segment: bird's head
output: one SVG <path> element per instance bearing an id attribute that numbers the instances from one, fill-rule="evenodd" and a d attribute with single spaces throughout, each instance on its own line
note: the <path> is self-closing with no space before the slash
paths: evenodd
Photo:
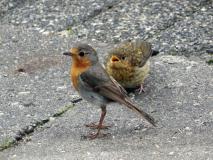
<path id="1" fill-rule="evenodd" d="M 125 69 L 125 68 L 130 66 L 129 59 L 129 57 L 124 53 L 122 53 L 118 52 L 120 53 L 113 52 L 113 53 L 108 54 L 110 55 L 107 61 L 107 66 L 111 67 L 112 68 L 123 69 L 121 68 Z"/>
<path id="2" fill-rule="evenodd" d="M 81 43 L 79 44 L 77 44 L 73 46 L 70 50 L 70 51 L 63 53 L 64 55 L 71 56 L 74 63 L 76 63 L 78 65 L 93 65 L 98 62 L 98 58 L 97 53 L 90 45 Z"/>

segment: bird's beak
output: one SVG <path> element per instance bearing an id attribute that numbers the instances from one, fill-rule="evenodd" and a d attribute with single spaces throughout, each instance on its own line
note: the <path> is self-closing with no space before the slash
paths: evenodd
<path id="1" fill-rule="evenodd" d="M 117 62 L 121 60 L 116 56 L 114 54 L 111 58 L 111 62 L 114 63 L 112 62 Z"/>
<path id="2" fill-rule="evenodd" d="M 78 55 L 79 49 L 77 48 L 71 48 L 70 51 L 62 53 L 64 54 L 62 55 L 71 56 Z"/>
<path id="3" fill-rule="evenodd" d="M 64 52 L 63 55 L 70 56 L 73 54 L 70 52 Z"/>

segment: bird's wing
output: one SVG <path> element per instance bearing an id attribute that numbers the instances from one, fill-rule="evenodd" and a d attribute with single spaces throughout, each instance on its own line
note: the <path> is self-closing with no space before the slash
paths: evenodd
<path id="1" fill-rule="evenodd" d="M 115 80 L 110 78 L 106 72 L 102 67 L 101 65 L 97 65 L 90 68 L 90 69 L 80 75 L 81 80 L 89 86 L 93 91 L 98 93 L 104 97 L 106 98 L 120 103 L 123 104 L 132 110 L 136 111 L 138 113 L 145 119 L 150 123 L 153 125 L 155 125 L 154 119 L 146 113 L 138 108 L 138 106 L 128 97 L 124 88 Z"/>
<path id="2" fill-rule="evenodd" d="M 123 92 L 124 88 L 119 85 L 117 81 L 111 82 L 113 81 L 109 82 L 108 82 L 96 87 L 97 90 L 98 88 L 98 93 L 102 95 L 107 98 L 120 103 L 121 104 L 123 104 L 130 109 L 136 112 L 137 113 L 139 113 L 142 117 L 143 118 L 147 121 L 154 126 L 155 126 L 155 122 L 154 118 L 150 116 L 150 115 L 143 111 L 144 110 L 139 109 L 138 105 L 133 102 L 127 95 L 127 94 Z"/>
<path id="3" fill-rule="evenodd" d="M 113 92 L 114 90 L 117 94 L 121 94 L 126 96 L 127 94 L 126 90 L 112 77 L 107 74 L 107 73 L 100 64 L 95 64 L 97 65 L 90 68 L 90 69 L 80 75 L 81 80 L 88 86 L 92 88 L 95 91 L 99 91 L 102 86 L 106 86 L 110 88 L 110 87 L 113 88 Z M 105 96 L 108 98 L 111 98 L 109 97 Z"/>
<path id="4" fill-rule="evenodd" d="M 152 55 L 152 51 L 151 44 L 147 42 L 141 40 L 137 40 L 134 44 L 134 50 L 135 48 L 137 53 L 138 52 L 140 60 L 139 66 L 141 67 L 145 65 L 147 61 L 151 56 Z"/>

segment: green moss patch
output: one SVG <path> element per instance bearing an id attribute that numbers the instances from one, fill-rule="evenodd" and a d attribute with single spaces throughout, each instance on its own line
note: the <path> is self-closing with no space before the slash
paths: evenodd
<path id="1" fill-rule="evenodd" d="M 4 151 L 2 150 L 9 148 L 13 146 L 17 143 L 16 140 L 15 140 L 11 138 L 5 138 L 1 144 L 0 145 L 0 151 Z"/>
<path id="2" fill-rule="evenodd" d="M 205 62 L 208 64 L 211 65 L 213 64 L 213 59 L 211 59 Z"/>

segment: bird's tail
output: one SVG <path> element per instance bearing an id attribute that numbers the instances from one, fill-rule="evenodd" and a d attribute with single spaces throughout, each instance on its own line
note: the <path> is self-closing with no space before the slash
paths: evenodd
<path id="1" fill-rule="evenodd" d="M 126 98 L 124 102 L 123 100 L 123 104 L 124 104 L 130 109 L 137 112 L 138 113 L 146 120 L 147 120 L 151 125 L 156 126 L 155 123 L 155 122 L 154 118 L 150 116 L 150 115 L 143 111 L 138 108 L 137 105 L 133 104 L 132 102 L 127 99 Z"/>

